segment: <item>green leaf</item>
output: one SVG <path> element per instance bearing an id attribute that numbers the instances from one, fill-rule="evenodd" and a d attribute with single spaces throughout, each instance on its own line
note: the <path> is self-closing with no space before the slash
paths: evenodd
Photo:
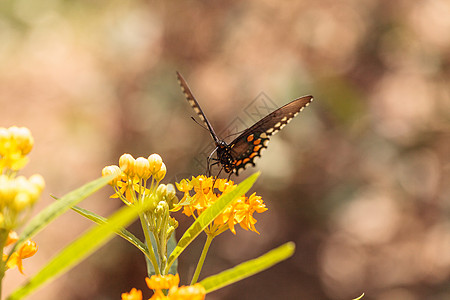
<path id="1" fill-rule="evenodd" d="M 143 208 L 138 208 L 134 206 L 125 206 L 118 211 L 104 224 L 91 229 L 85 234 L 64 249 L 45 266 L 32 278 L 23 286 L 12 293 L 8 299 L 20 299 L 29 294 L 45 283 L 46 283 L 60 275 L 84 259 L 112 238 L 117 231 L 129 224 L 138 216 L 139 212 L 143 212 Z"/>
<path id="2" fill-rule="evenodd" d="M 276 264 L 288 258 L 293 255 L 295 248 L 295 244 L 292 242 L 288 242 L 281 246 L 280 246 L 257 258 L 240 264 L 233 268 L 227 270 L 215 275 L 206 278 L 200 282 L 205 288 L 207 293 L 211 292 L 246 278 L 267 269 Z"/>
<path id="3" fill-rule="evenodd" d="M 246 193 L 252 186 L 258 177 L 259 175 L 259 171 L 246 179 L 237 186 L 234 190 L 219 197 L 215 203 L 201 214 L 192 225 L 188 228 L 179 241 L 173 252 L 171 254 L 168 260 L 168 266 L 169 268 L 172 264 L 178 257 L 195 238 L 218 216 L 226 209 L 226 207 L 239 197 Z"/>
<path id="4" fill-rule="evenodd" d="M 111 176 L 99 178 L 86 184 L 83 186 L 67 194 L 58 200 L 49 205 L 29 221 L 27 225 L 22 232 L 18 241 L 11 250 L 10 253 L 12 253 L 25 241 L 31 238 L 44 228 L 52 221 L 75 205 L 89 196 L 104 186 L 116 176 L 112 175 Z"/>
<path id="5" fill-rule="evenodd" d="M 174 232 L 169 239 L 167 244 L 168 250 L 167 248 L 168 253 L 172 253 L 175 248 L 177 244 L 175 236 L 175 232 Z M 170 267 L 168 274 L 173 274 L 174 276 L 177 272 L 178 264 L 178 260 L 176 259 L 172 264 Z"/>
<path id="6" fill-rule="evenodd" d="M 148 250 L 145 244 L 130 232 L 123 228 L 118 229 L 115 233 L 123 238 L 132 244 L 136 247 L 147 256 L 149 255 Z M 71 209 L 83 216 L 100 225 L 105 224 L 108 220 L 105 218 L 88 210 L 75 206 Z"/>
<path id="7" fill-rule="evenodd" d="M 362 292 L 361 296 L 357 297 L 359 298 L 352 299 L 355 300 L 359 300 L 363 298 L 365 294 L 363 293 Z"/>

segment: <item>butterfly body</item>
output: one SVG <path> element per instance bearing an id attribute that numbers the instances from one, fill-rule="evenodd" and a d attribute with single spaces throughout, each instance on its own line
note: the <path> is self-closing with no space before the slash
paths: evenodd
<path id="1" fill-rule="evenodd" d="M 261 156 L 261 151 L 268 146 L 270 136 L 282 129 L 286 124 L 308 105 L 313 100 L 313 96 L 306 96 L 296 99 L 271 113 L 247 129 L 229 144 L 219 138 L 194 97 L 183 77 L 177 71 L 177 76 L 182 90 L 185 95 L 187 100 L 209 131 L 215 143 L 216 147 L 207 159 L 207 172 L 209 176 L 212 165 L 220 164 L 227 173 L 238 175 L 239 171 L 246 168 L 249 165 L 255 166 L 254 158 Z M 212 157 L 216 152 L 216 158 Z"/>

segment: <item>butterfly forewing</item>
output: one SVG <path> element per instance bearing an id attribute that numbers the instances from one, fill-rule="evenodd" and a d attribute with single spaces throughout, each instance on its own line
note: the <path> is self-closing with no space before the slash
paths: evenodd
<path id="1" fill-rule="evenodd" d="M 219 140 L 212 127 L 199 105 L 186 82 L 179 72 L 177 72 L 177 75 L 178 81 L 183 92 L 188 102 L 194 110 L 200 119 L 209 130 L 211 135 L 216 143 L 216 145 L 219 141 Z"/>
<path id="2" fill-rule="evenodd" d="M 231 155 L 234 159 L 232 168 L 238 176 L 239 169 L 245 169 L 246 166 L 250 164 L 254 166 L 254 159 L 261 156 L 261 151 L 267 147 L 269 142 L 269 137 L 279 131 L 288 123 L 313 100 L 313 96 L 305 96 L 295 100 L 276 110 L 259 121 L 245 131 L 233 141 L 229 145 Z"/>

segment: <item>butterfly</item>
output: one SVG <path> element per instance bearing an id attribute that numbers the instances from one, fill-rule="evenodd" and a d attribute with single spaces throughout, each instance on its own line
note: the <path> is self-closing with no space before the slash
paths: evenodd
<path id="1" fill-rule="evenodd" d="M 218 137 L 209 121 L 196 100 L 186 82 L 179 72 L 177 72 L 177 77 L 182 90 L 187 100 L 194 110 L 199 118 L 207 128 L 215 143 L 215 148 L 207 159 L 207 175 L 210 176 L 211 172 L 211 167 L 218 164 L 222 166 L 218 175 L 219 175 L 222 169 L 229 173 L 229 177 L 234 173 L 238 176 L 239 171 L 249 165 L 255 166 L 254 159 L 261 156 L 261 151 L 267 147 L 271 136 L 280 130 L 301 111 L 310 104 L 313 99 L 310 95 L 301 97 L 292 101 L 269 114 L 244 131 L 229 144 Z M 216 158 L 212 157 L 216 153 Z"/>

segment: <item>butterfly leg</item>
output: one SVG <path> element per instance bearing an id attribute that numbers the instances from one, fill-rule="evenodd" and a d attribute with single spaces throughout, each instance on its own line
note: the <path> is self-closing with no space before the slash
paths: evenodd
<path id="1" fill-rule="evenodd" d="M 219 164 L 221 162 L 217 161 L 211 164 L 208 162 L 207 176 L 210 177 L 211 175 L 211 168 L 215 165 Z"/>
<path id="2" fill-rule="evenodd" d="M 218 148 L 216 147 L 211 153 L 208 157 L 207 160 L 207 175 L 208 177 L 211 176 L 211 167 L 214 165 L 219 163 L 218 161 L 212 164 L 211 165 L 211 160 L 218 160 L 212 157 L 215 152 L 216 152 Z"/>
<path id="3" fill-rule="evenodd" d="M 222 171 L 223 170 L 223 166 L 222 166 L 219 171 L 217 175 L 215 177 L 213 182 L 212 189 L 214 189 L 215 182 Z M 216 164 L 220 162 L 215 162 L 217 163 L 213 163 Z"/>

